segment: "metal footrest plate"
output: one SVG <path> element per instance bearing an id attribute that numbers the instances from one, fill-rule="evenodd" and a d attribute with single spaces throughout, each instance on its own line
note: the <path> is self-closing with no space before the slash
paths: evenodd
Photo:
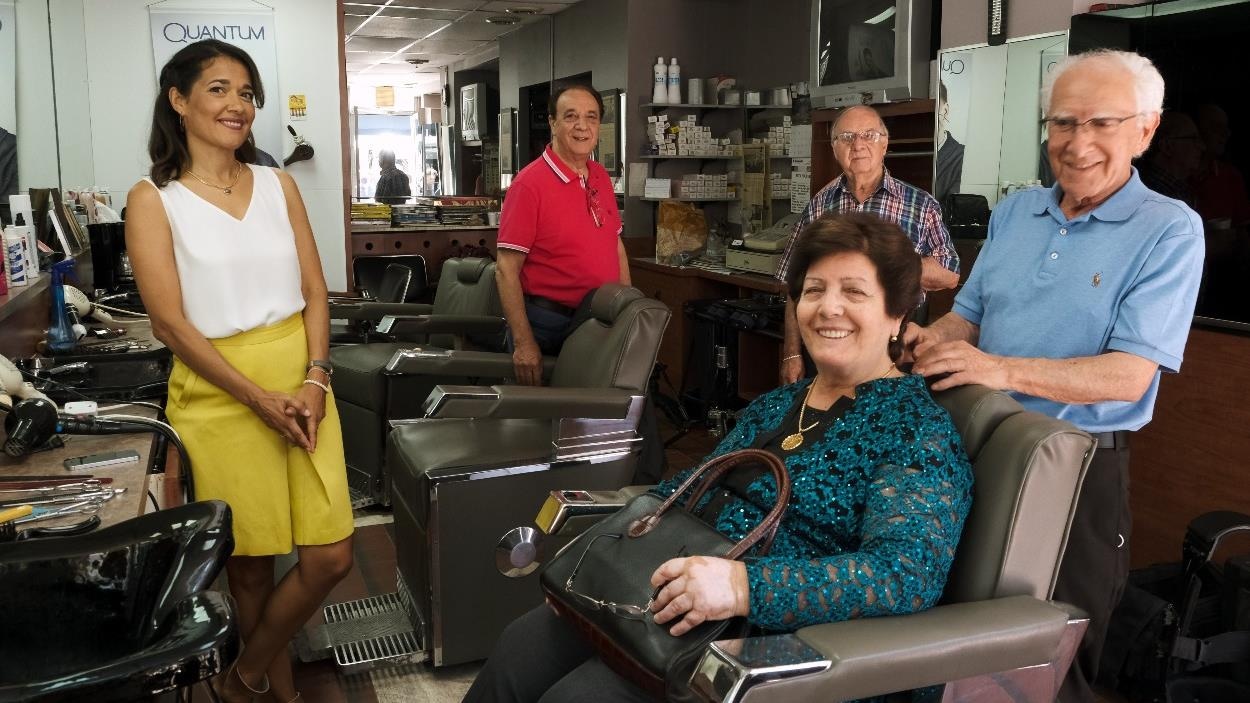
<path id="1" fill-rule="evenodd" d="M 332 650 L 336 663 L 344 674 L 350 674 L 369 669 L 378 664 L 420 663 L 428 659 L 428 653 L 423 650 L 396 593 L 391 593 L 326 606 L 323 611 L 325 620 L 324 634 Z"/>

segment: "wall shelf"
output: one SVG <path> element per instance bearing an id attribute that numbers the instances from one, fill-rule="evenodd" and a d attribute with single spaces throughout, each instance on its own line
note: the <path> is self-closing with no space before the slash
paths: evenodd
<path id="1" fill-rule="evenodd" d="M 737 156 L 701 156 L 679 155 L 674 156 L 656 155 L 643 155 L 639 157 L 643 159 L 656 160 L 683 159 L 690 160 L 723 160 L 740 159 L 743 157 Z"/>
<path id="2" fill-rule="evenodd" d="M 665 103 L 644 103 L 642 107 L 650 109 L 741 109 L 743 105 L 705 104 L 697 104 L 681 103 L 677 104 Z"/>
<path id="3" fill-rule="evenodd" d="M 663 198 L 641 197 L 640 200 L 651 202 L 659 202 L 667 200 L 672 200 L 676 201 L 697 203 L 704 202 L 731 202 L 738 201 L 739 197 L 671 197 Z"/>

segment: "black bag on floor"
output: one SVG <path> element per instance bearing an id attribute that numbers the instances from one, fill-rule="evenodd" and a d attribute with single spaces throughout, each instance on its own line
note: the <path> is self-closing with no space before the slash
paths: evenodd
<path id="1" fill-rule="evenodd" d="M 1112 615 L 1099 672 L 1099 684 L 1117 690 L 1134 703 L 1243 703 L 1250 700 L 1250 554 L 1229 558 L 1221 568 L 1210 561 L 1223 538 L 1236 533 L 1250 533 L 1250 516 L 1230 511 L 1216 511 L 1197 517 L 1189 524 L 1183 548 L 1184 562 L 1151 566 L 1131 573 L 1123 598 Z"/>

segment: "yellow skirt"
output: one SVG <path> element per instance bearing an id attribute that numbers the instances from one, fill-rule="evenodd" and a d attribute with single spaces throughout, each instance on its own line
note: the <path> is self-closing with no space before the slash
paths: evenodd
<path id="1" fill-rule="evenodd" d="M 287 554 L 294 545 L 330 544 L 348 537 L 354 529 L 349 497 L 340 423 L 332 393 L 326 396 L 325 417 L 319 428 L 315 453 L 288 443 L 247 407 L 176 359 L 169 380 L 167 414 L 191 456 L 196 500 L 220 499 L 232 506 L 235 555 L 252 556 Z M 293 394 L 301 388 L 309 358 L 302 315 L 298 313 L 284 321 L 210 342 L 233 367 L 263 388 Z"/>

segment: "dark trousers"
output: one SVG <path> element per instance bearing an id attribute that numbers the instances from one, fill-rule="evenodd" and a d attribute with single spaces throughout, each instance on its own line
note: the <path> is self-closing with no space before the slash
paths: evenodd
<path id="1" fill-rule="evenodd" d="M 1088 613 L 1090 622 L 1074 661 L 1062 685 L 1059 696 L 1060 703 L 1092 703 L 1096 698 L 1091 687 L 1096 678 L 1110 618 L 1124 591 L 1129 571 L 1129 544 L 1132 522 L 1129 501 L 1129 451 L 1126 433 L 1114 433 L 1123 440 L 1114 447 L 1102 446 L 1096 451 L 1083 484 L 1054 593 L 1055 600 L 1073 604 Z"/>
<path id="2" fill-rule="evenodd" d="M 597 703 L 641 703 L 653 700 L 644 692 L 609 669 L 571 626 L 543 604 L 516 619 L 502 633 L 487 661 L 464 698 L 464 703 L 582 703 L 586 701 Z"/>

